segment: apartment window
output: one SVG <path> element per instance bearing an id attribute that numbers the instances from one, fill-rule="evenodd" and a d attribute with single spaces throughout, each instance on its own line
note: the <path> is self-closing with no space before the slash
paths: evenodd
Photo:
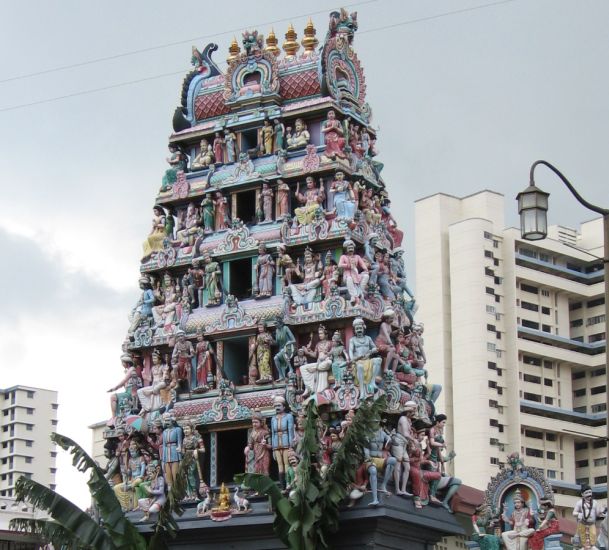
<path id="1" fill-rule="evenodd" d="M 576 319 L 571 321 L 570 323 L 570 327 L 573 328 L 575 328 L 583 326 L 583 319 L 579 318 L 581 319 Z"/>
<path id="2" fill-rule="evenodd" d="M 520 324 L 524 327 L 532 329 L 539 330 L 539 323 L 523 319 Z"/>
<path id="3" fill-rule="evenodd" d="M 551 311 L 549 307 L 543 306 L 542 306 L 541 310 L 543 315 L 550 315 Z"/>
<path id="4" fill-rule="evenodd" d="M 545 297 L 549 297 L 550 295 L 550 291 L 548 290 L 542 289 L 541 291 L 541 295 Z"/>
<path id="5" fill-rule="evenodd" d="M 602 376 L 606 375 L 606 371 L 605 367 L 601 367 L 591 371 L 590 374 L 591 377 Z"/>
<path id="6" fill-rule="evenodd" d="M 544 399 L 545 404 L 549 405 L 553 405 L 554 403 L 554 398 L 546 396 Z"/>
<path id="7" fill-rule="evenodd" d="M 495 258 L 494 260 L 493 258 L 493 265 L 495 266 L 499 266 L 499 260 Z"/>
<path id="8" fill-rule="evenodd" d="M 524 391 L 523 398 L 526 400 L 537 402 L 541 402 L 541 396 L 536 394 L 525 392 Z"/>
<path id="9" fill-rule="evenodd" d="M 532 448 L 526 448 L 525 451 L 526 456 L 536 457 L 541 458 L 543 458 L 543 451 L 538 449 Z"/>
<path id="10" fill-rule="evenodd" d="M 57 410 L 59 406 L 58 404 L 52 404 L 52 408 L 53 410 Z"/>
<path id="11" fill-rule="evenodd" d="M 582 307 L 582 302 L 574 302 L 569 304 L 569 310 L 572 311 L 579 309 Z"/>
<path id="12" fill-rule="evenodd" d="M 579 342 L 583 342 L 583 336 L 579 336 L 575 337 L 572 337 L 571 340 Z"/>
<path id="13" fill-rule="evenodd" d="M 488 381 L 488 387 L 491 388 L 497 388 L 497 384 L 496 381 Z"/>
<path id="14" fill-rule="evenodd" d="M 589 484 L 589 478 L 587 477 L 583 478 L 576 478 L 576 484 L 579 485 L 585 485 Z"/>
<path id="15" fill-rule="evenodd" d="M 489 407 L 494 408 L 498 408 L 498 402 L 495 400 L 489 400 Z"/>
<path id="16" fill-rule="evenodd" d="M 567 269 L 569 269 L 574 271 L 581 272 L 582 270 L 582 266 L 578 264 L 575 264 L 571 262 L 567 262 L 566 265 Z"/>
<path id="17" fill-rule="evenodd" d="M 550 361 L 546 361 L 544 360 L 543 364 L 545 369 L 552 369 L 553 367 L 553 363 Z"/>
<path id="18" fill-rule="evenodd" d="M 58 422 L 57 420 L 51 420 L 51 423 L 53 426 L 57 426 Z"/>
<path id="19" fill-rule="evenodd" d="M 579 371 L 577 372 L 572 372 L 572 376 L 571 374 L 572 380 L 582 379 L 585 378 L 585 371 Z"/>
<path id="20" fill-rule="evenodd" d="M 26 392 L 27 394 L 27 398 L 31 398 L 30 399 L 34 398 L 34 391 L 28 391 Z"/>
<path id="21" fill-rule="evenodd" d="M 52 491 L 55 491 L 56 489 L 56 485 L 54 484 L 50 484 L 49 486 Z"/>
<path id="22" fill-rule="evenodd" d="M 555 460 L 556 458 L 556 453 L 552 451 L 546 451 L 546 458 L 549 460 Z"/>
<path id="23" fill-rule="evenodd" d="M 497 370 L 497 364 L 494 362 L 488 362 L 487 367 L 492 370 Z"/>
<path id="24" fill-rule="evenodd" d="M 605 302 L 604 297 L 603 297 L 588 301 L 586 305 L 587 305 L 588 308 L 596 307 L 597 306 L 604 305 Z"/>
<path id="25" fill-rule="evenodd" d="M 491 268 L 487 267 L 485 267 L 485 275 L 493 277 L 494 276 L 494 272 Z"/>
<path id="26" fill-rule="evenodd" d="M 500 303 L 501 301 L 501 296 L 499 295 L 495 295 L 495 301 L 496 303 Z"/>
<path id="27" fill-rule="evenodd" d="M 604 341 L 606 337 L 605 332 L 600 332 L 602 333 L 597 333 L 589 336 L 588 340 L 590 344 L 591 343 L 602 341 Z"/>
<path id="28" fill-rule="evenodd" d="M 601 404 L 592 405 L 591 408 L 591 412 L 594 413 L 598 413 L 603 412 L 607 410 L 607 404 L 605 403 L 599 403 Z"/>
<path id="29" fill-rule="evenodd" d="M 545 437 L 547 441 L 551 441 L 553 442 L 557 440 L 557 437 L 555 433 L 547 432 L 546 431 Z"/>
<path id="30" fill-rule="evenodd" d="M 499 386 L 496 387 L 498 395 L 503 395 L 503 388 Z"/>
<path id="31" fill-rule="evenodd" d="M 532 438 L 539 439 L 543 439 L 543 432 L 536 431 L 534 430 L 525 430 L 525 436 Z"/>
<path id="32" fill-rule="evenodd" d="M 486 287 L 486 293 L 490 295 L 494 295 L 495 294 L 495 290 L 491 287 Z"/>
<path id="33" fill-rule="evenodd" d="M 499 424 L 497 419 L 490 419 L 489 421 L 489 425 L 493 427 L 498 427 Z"/>
<path id="34" fill-rule="evenodd" d="M 33 425 L 29 424 L 26 425 L 26 430 L 28 431 L 32 431 L 33 429 Z"/>
<path id="35" fill-rule="evenodd" d="M 50 468 L 50 473 L 52 474 L 56 474 L 57 469 L 55 468 Z"/>
<path id="36" fill-rule="evenodd" d="M 490 232 L 484 231 L 484 233 L 483 234 L 485 239 L 492 240 L 492 234 Z"/>
<path id="37" fill-rule="evenodd" d="M 34 411 L 34 409 L 32 408 L 26 408 L 26 413 L 29 415 L 33 415 Z"/>
<path id="38" fill-rule="evenodd" d="M 579 413 L 585 413 L 587 412 L 587 408 L 584 404 L 584 406 L 581 406 L 573 407 L 573 411 Z"/>
<path id="39" fill-rule="evenodd" d="M 522 379 L 526 382 L 534 383 L 537 384 L 541 384 L 541 377 L 533 375 L 528 374 L 524 374 Z"/>
<path id="40" fill-rule="evenodd" d="M 495 343 L 491 343 L 487 342 L 487 351 L 492 351 L 492 352 L 496 351 L 496 345 Z"/>
<path id="41" fill-rule="evenodd" d="M 494 248 L 498 248 L 499 246 L 499 241 L 497 240 L 493 240 L 493 246 Z"/>
<path id="42" fill-rule="evenodd" d="M 497 332 L 496 331 L 496 329 L 495 325 L 491 324 L 487 324 L 487 331 Z"/>
<path id="43" fill-rule="evenodd" d="M 526 248 L 519 247 L 519 252 L 521 255 L 536 259 L 538 256 L 537 252 L 533 250 Z"/>
<path id="44" fill-rule="evenodd" d="M 57 456 L 57 452 L 53 451 L 52 452 L 51 450 L 50 455 L 52 458 L 56 458 Z"/>
<path id="45" fill-rule="evenodd" d="M 539 306 L 536 304 L 524 301 L 521 302 L 521 307 L 524 309 L 536 312 L 539 310 Z"/>
<path id="46" fill-rule="evenodd" d="M 494 283 L 498 285 L 501 285 L 503 282 L 503 278 L 501 277 L 495 276 L 494 279 Z"/>
<path id="47" fill-rule="evenodd" d="M 490 463 L 493 465 L 498 465 L 499 463 L 499 462 L 498 458 L 494 457 L 490 457 Z"/>
<path id="48" fill-rule="evenodd" d="M 588 318 L 586 322 L 586 326 L 590 326 L 595 324 L 604 323 L 605 321 L 605 316 L 603 313 L 602 315 L 598 315 Z"/>
<path id="49" fill-rule="evenodd" d="M 31 457 L 25 457 L 25 463 L 31 464 L 33 460 L 33 458 Z"/>
<path id="50" fill-rule="evenodd" d="M 544 378 L 544 385 L 548 387 L 553 387 L 553 381 L 552 379 Z"/>
<path id="51" fill-rule="evenodd" d="M 487 258 L 493 258 L 493 252 L 488 250 L 485 250 L 484 252 L 484 256 Z"/>
<path id="52" fill-rule="evenodd" d="M 606 466 L 607 464 L 607 457 L 603 457 L 595 459 L 594 460 L 594 466 Z"/>
<path id="53" fill-rule="evenodd" d="M 542 253 L 540 251 L 539 255 L 539 259 L 542 261 L 546 262 L 550 262 L 550 257 L 548 254 Z"/>
<path id="54" fill-rule="evenodd" d="M 580 388 L 582 389 L 574 390 L 573 392 L 573 396 L 576 397 L 581 397 L 586 395 L 587 389 L 585 388 Z"/>
<path id="55" fill-rule="evenodd" d="M 594 483 L 597 484 L 603 484 L 607 483 L 607 476 L 605 475 L 603 476 L 598 476 L 594 478 Z"/>
<path id="56" fill-rule="evenodd" d="M 554 470 L 547 470 L 547 478 L 554 479 L 556 479 L 557 475 L 557 472 Z"/>
<path id="57" fill-rule="evenodd" d="M 551 329 L 550 325 L 544 324 L 542 324 L 542 331 L 549 333 L 551 333 Z"/>
<path id="58" fill-rule="evenodd" d="M 575 462 L 576 467 L 580 468 L 587 467 L 589 466 L 589 462 L 588 459 L 582 459 Z"/>
<path id="59" fill-rule="evenodd" d="M 520 288 L 522 291 L 530 293 L 537 295 L 539 293 L 539 289 L 537 287 L 523 283 L 521 283 Z"/>
<path id="60" fill-rule="evenodd" d="M 495 314 L 496 312 L 496 307 L 491 305 L 486 305 L 486 312 L 490 314 Z"/>
<path id="61" fill-rule="evenodd" d="M 33 441 L 29 440 L 26 440 L 25 443 L 27 447 L 32 447 L 33 445 Z"/>
<path id="62" fill-rule="evenodd" d="M 523 363 L 530 365 L 541 366 L 543 361 L 539 358 L 531 356 L 525 355 L 523 355 Z"/>
<path id="63" fill-rule="evenodd" d="M 607 442 L 608 441 L 604 440 L 593 441 L 592 445 L 594 449 L 603 448 L 607 447 Z"/>

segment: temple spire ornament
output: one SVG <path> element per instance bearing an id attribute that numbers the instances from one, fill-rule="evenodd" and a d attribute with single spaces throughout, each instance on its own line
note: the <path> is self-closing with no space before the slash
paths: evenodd
<path id="1" fill-rule="evenodd" d="M 266 38 L 266 46 L 263 50 L 277 56 L 282 52 L 278 46 L 278 40 L 276 36 L 273 27 Z"/>
<path id="2" fill-rule="evenodd" d="M 319 43 L 318 39 L 316 37 L 316 30 L 314 26 L 311 18 L 310 17 L 304 30 L 304 37 L 301 42 L 304 49 L 303 57 L 308 57 L 314 54 L 315 50 Z"/>
<path id="3" fill-rule="evenodd" d="M 227 58 L 227 63 L 230 65 L 239 55 L 241 51 L 241 50 L 238 44 L 236 37 L 233 37 L 233 39 L 228 50 L 229 54 Z"/>
<path id="4" fill-rule="evenodd" d="M 286 58 L 293 58 L 296 54 L 300 48 L 297 39 L 297 34 L 291 22 L 285 35 L 285 39 L 286 39 L 283 43 L 282 47 L 286 54 Z"/>

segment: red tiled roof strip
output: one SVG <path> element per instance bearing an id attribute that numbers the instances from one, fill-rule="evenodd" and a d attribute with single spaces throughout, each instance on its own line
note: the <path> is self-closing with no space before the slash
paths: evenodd
<path id="1" fill-rule="evenodd" d="M 223 95 L 223 90 L 219 90 L 212 93 L 198 95 L 195 99 L 195 116 L 196 120 L 201 120 L 229 113 L 230 109 L 226 104 Z"/>
<path id="2" fill-rule="evenodd" d="M 318 94 L 321 92 L 320 85 L 318 78 L 317 71 L 313 69 L 304 71 L 295 72 L 280 76 L 280 94 L 283 99 L 291 99 Z"/>

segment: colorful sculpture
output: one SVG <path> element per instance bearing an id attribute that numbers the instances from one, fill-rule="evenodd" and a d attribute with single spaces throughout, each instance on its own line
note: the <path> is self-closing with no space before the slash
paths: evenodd
<path id="1" fill-rule="evenodd" d="M 335 110 L 330 110 L 327 114 L 327 118 L 321 132 L 325 135 L 325 149 L 324 154 L 333 160 L 336 158 L 346 159 L 346 155 L 344 151 L 345 143 L 344 131 L 341 123 L 336 118 Z"/>
<path id="2" fill-rule="evenodd" d="M 309 144 L 310 140 L 310 134 L 305 123 L 300 117 L 295 120 L 294 132 L 292 133 L 290 128 L 287 129 L 288 136 L 287 139 L 287 149 L 290 150 L 302 148 Z"/>
<path id="3" fill-rule="evenodd" d="M 271 443 L 273 451 L 273 457 L 277 463 L 280 484 L 285 488 L 286 484 L 285 473 L 289 464 L 289 452 L 292 446 L 294 439 L 294 419 L 292 415 L 285 410 L 285 401 L 282 397 L 276 396 L 273 401 L 274 405 L 275 413 L 271 420 Z"/>
<path id="4" fill-rule="evenodd" d="M 299 224 L 303 225 L 308 224 L 323 214 L 323 202 L 325 199 L 325 193 L 322 180 L 320 178 L 320 184 L 319 188 L 315 188 L 315 180 L 310 176 L 306 178 L 306 189 L 304 193 L 300 193 L 300 183 L 297 184 L 296 195 L 297 200 L 304 205 L 295 209 L 295 217 Z"/>
<path id="5" fill-rule="evenodd" d="M 166 160 L 170 167 L 166 170 L 162 180 L 162 183 L 160 191 L 163 192 L 169 190 L 177 180 L 177 175 L 179 171 L 186 171 L 186 158 L 178 146 L 171 144 L 169 146 L 170 155 Z"/>
<path id="6" fill-rule="evenodd" d="M 587 485 L 582 485 L 581 490 L 581 497 L 576 504 L 573 510 L 573 515 L 577 521 L 577 530 L 576 532 L 577 542 L 582 549 L 596 548 L 598 534 L 596 525 L 598 521 L 604 519 L 607 514 L 607 507 L 603 511 L 598 503 L 593 497 L 591 488 Z"/>
<path id="7" fill-rule="evenodd" d="M 270 466 L 270 452 L 271 446 L 270 441 L 270 433 L 266 425 L 264 418 L 260 412 L 255 412 L 252 416 L 252 427 L 248 435 L 248 444 L 244 450 L 246 464 L 245 471 L 249 473 L 255 473 L 268 475 Z"/>

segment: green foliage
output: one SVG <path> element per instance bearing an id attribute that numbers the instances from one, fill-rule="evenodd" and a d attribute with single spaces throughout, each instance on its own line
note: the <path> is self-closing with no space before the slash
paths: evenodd
<path id="1" fill-rule="evenodd" d="M 260 493 L 269 496 L 276 511 L 274 529 L 281 541 L 293 550 L 315 550 L 319 548 L 328 548 L 327 537 L 330 533 L 338 531 L 339 525 L 340 504 L 348 494 L 349 486 L 354 480 L 356 470 L 364 462 L 364 449 L 377 428 L 382 412 L 386 406 L 386 398 L 382 396 L 376 400 L 363 402 L 357 411 L 340 448 L 335 455 L 332 464 L 323 478 L 315 462 L 320 450 L 318 427 L 318 415 L 316 406 L 312 401 L 307 405 L 305 427 L 299 450 L 301 457 L 296 473 L 295 488 L 289 498 L 283 495 L 276 483 L 267 476 L 258 474 L 242 474 L 235 477 L 236 481 Z"/>

